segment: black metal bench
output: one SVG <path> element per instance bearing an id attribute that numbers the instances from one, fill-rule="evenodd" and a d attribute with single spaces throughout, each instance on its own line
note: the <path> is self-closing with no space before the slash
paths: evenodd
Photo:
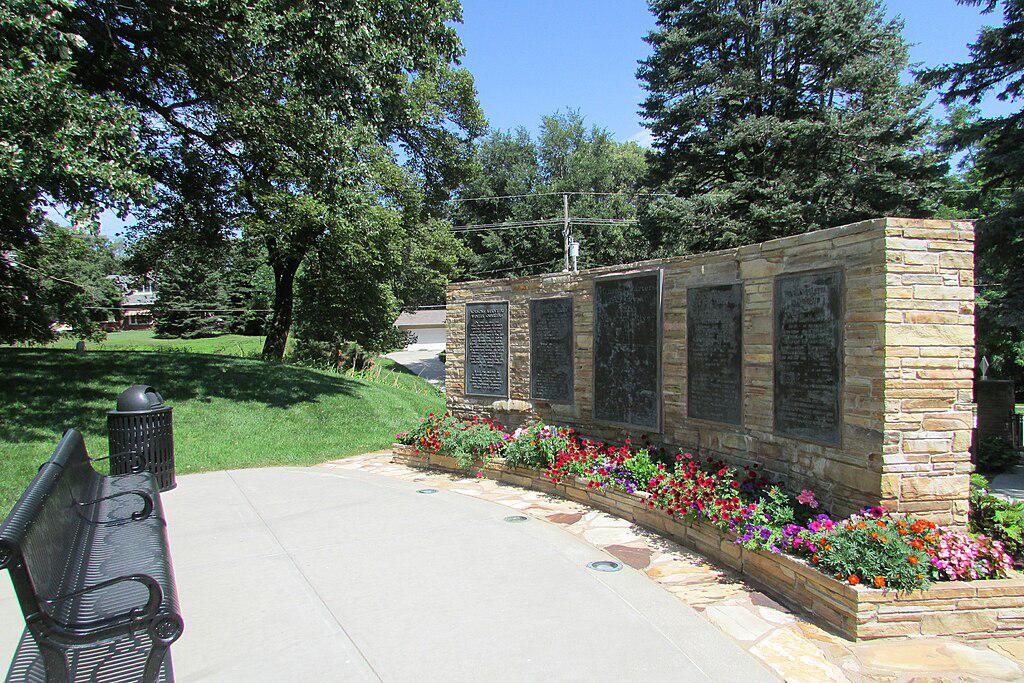
<path id="1" fill-rule="evenodd" d="M 106 477 L 93 468 L 81 433 L 69 429 L 0 527 L 0 569 L 8 569 L 26 624 L 6 681 L 99 681 L 106 683 L 173 680 L 169 647 L 183 631 L 162 507 L 155 478 L 146 471 Z"/>

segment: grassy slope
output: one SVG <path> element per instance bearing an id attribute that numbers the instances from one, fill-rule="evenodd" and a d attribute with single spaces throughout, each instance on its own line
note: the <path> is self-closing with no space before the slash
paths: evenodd
<path id="1" fill-rule="evenodd" d="M 306 465 L 388 446 L 396 432 L 409 428 L 425 412 L 442 409 L 443 399 L 433 387 L 384 360 L 372 377 L 364 379 L 244 358 L 187 352 L 91 351 L 83 354 L 61 349 L 0 349 L 0 515 L 5 514 L 41 461 L 48 457 L 64 427 L 82 428 L 92 456 L 107 455 L 106 410 L 113 408 L 117 394 L 132 383 L 154 385 L 174 408 L 176 465 L 178 473 L 270 465 Z"/>
<path id="2" fill-rule="evenodd" d="M 197 339 L 155 339 L 153 331 L 143 330 L 126 331 L 109 333 L 104 341 L 98 342 L 86 342 L 88 350 L 168 350 L 238 356 L 255 356 L 261 352 L 264 340 L 263 336 L 223 335 L 214 337 Z M 44 348 L 74 349 L 77 339 L 65 337 Z"/>

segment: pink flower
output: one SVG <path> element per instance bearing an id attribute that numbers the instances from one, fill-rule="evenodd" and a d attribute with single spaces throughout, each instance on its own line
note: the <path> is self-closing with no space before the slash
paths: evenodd
<path id="1" fill-rule="evenodd" d="M 815 495 L 810 489 L 804 489 L 797 497 L 797 501 L 812 508 L 817 508 L 819 504 L 815 497 Z"/>

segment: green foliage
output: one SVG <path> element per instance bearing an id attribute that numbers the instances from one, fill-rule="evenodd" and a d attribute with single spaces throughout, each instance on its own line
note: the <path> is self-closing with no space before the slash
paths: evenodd
<path id="1" fill-rule="evenodd" d="M 736 530 L 741 532 L 747 528 L 768 531 L 767 537 L 761 533 L 747 534 L 740 533 L 738 544 L 750 549 L 774 549 L 774 553 L 784 546 L 784 531 L 786 526 L 796 522 L 795 507 L 793 497 L 780 487 L 772 486 L 761 492 L 758 504 L 752 507 Z"/>
<path id="2" fill-rule="evenodd" d="M 658 463 L 652 459 L 649 449 L 641 448 L 634 452 L 631 457 L 623 460 L 622 465 L 628 474 L 629 479 L 641 490 L 645 489 L 650 481 L 659 474 Z"/>
<path id="3" fill-rule="evenodd" d="M 502 453 L 507 465 L 511 467 L 538 468 L 544 468 L 553 463 L 559 452 L 566 448 L 571 434 L 568 430 L 542 424 L 534 424 L 516 431 L 506 445 Z"/>
<path id="4" fill-rule="evenodd" d="M 617 143 L 608 130 L 591 125 L 576 111 L 544 116 L 536 139 L 524 128 L 494 131 L 479 142 L 473 159 L 472 173 L 458 191 L 464 198 L 561 192 L 632 192 L 646 174 L 645 151 L 634 142 Z M 562 269 L 564 249 L 560 225 L 512 230 L 464 233 L 463 239 L 472 253 L 465 259 L 467 276 L 473 279 L 514 276 Z M 648 258 L 649 246 L 636 225 L 574 226 L 574 236 L 581 241 L 581 268 Z M 555 218 L 564 214 L 561 196 L 533 196 L 513 199 L 461 202 L 451 218 L 455 224 L 478 224 Z M 636 214 L 632 197 L 573 196 L 570 203 L 570 216 L 593 218 L 634 218 Z"/>
<path id="5" fill-rule="evenodd" d="M 977 468 L 981 473 L 997 473 L 1012 467 L 1020 461 L 1020 455 L 1006 438 L 995 436 L 990 436 L 983 439 L 978 443 L 975 457 Z"/>
<path id="6" fill-rule="evenodd" d="M 49 342 L 60 336 L 54 325 L 70 325 L 70 333 L 80 339 L 99 339 L 104 336 L 99 323 L 110 319 L 121 298 L 121 291 L 117 284 L 105 276 L 118 271 L 118 262 L 112 246 L 106 238 L 68 229 L 44 219 L 31 234 L 31 241 L 6 256 L 0 254 L 0 343 L 26 342 Z"/>
<path id="7" fill-rule="evenodd" d="M 157 336 L 167 338 L 198 338 L 214 336 L 225 331 L 225 319 L 227 304 L 225 293 L 221 283 L 217 261 L 182 245 L 165 254 L 156 273 L 157 299 L 152 308 Z"/>
<path id="8" fill-rule="evenodd" d="M 975 111 L 962 118 L 943 142 L 948 150 L 966 152 L 969 164 L 966 175 L 967 194 L 963 199 L 976 208 L 977 228 L 978 341 L 981 352 L 990 356 L 995 372 L 1024 384 L 1024 156 L 1020 152 L 1024 144 L 1024 110 L 1019 110 L 1003 116 L 983 117 Z M 927 86 L 943 86 L 943 100 L 946 104 L 963 103 L 975 108 L 984 97 L 995 95 L 999 100 L 1016 103 L 1024 99 L 1024 63 L 1020 58 L 1024 37 L 1024 0 L 957 0 L 962 4 L 981 7 L 982 13 L 1003 15 L 1003 25 L 983 28 L 970 48 L 971 60 L 928 70 L 921 78 Z"/>
<path id="9" fill-rule="evenodd" d="M 991 494 L 988 489 L 989 483 L 983 476 L 976 474 L 971 477 L 970 508 L 970 529 L 972 533 L 982 534 L 1001 542 L 1006 552 L 1018 561 L 1024 560 L 1024 501 L 1009 501 Z"/>
<path id="10" fill-rule="evenodd" d="M 908 49 L 899 20 L 888 20 L 880 0 L 770 0 L 754 3 L 738 0 L 651 0 L 658 28 L 647 37 L 654 54 L 640 65 L 639 76 L 649 93 L 641 109 L 654 138 L 650 184 L 678 197 L 653 199 L 640 216 L 653 246 L 668 255 L 727 248 L 884 215 L 930 216 L 945 169 L 929 146 L 923 87 L 900 80 L 908 64 Z"/>
<path id="11" fill-rule="evenodd" d="M 876 577 L 884 577 L 884 587 L 899 590 L 912 590 L 927 587 L 931 582 L 928 574 L 929 558 L 926 553 L 911 546 L 895 529 L 878 527 L 873 520 L 858 520 L 852 518 L 852 523 L 839 524 L 827 536 L 812 557 L 812 563 L 820 570 L 841 580 L 870 585 Z"/>
<path id="12" fill-rule="evenodd" d="M 376 0 L 366 3 L 316 3 L 184 2 L 167 12 L 133 0 L 16 0 L 0 9 L 0 135 L 8 153 L 0 170 L 0 252 L 27 242 L 38 205 L 57 204 L 82 210 L 145 201 L 148 188 L 156 183 L 158 208 L 178 213 L 161 221 L 179 226 L 172 239 L 191 243 L 184 230 L 206 231 L 214 217 L 223 219 L 221 235 L 242 234 L 261 243 L 274 274 L 275 293 L 267 333 L 266 354 L 280 359 L 291 327 L 294 277 L 306 256 L 356 205 L 403 206 L 413 222 L 430 225 L 440 203 L 460 181 L 474 138 L 484 127 L 470 74 L 456 65 L 463 52 L 454 24 L 462 19 L 457 0 Z M 187 179 L 220 176 L 209 188 Z"/>

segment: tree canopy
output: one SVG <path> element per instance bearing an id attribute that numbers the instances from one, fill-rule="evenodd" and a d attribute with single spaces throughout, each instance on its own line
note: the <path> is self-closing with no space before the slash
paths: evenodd
<path id="1" fill-rule="evenodd" d="M 460 226 L 562 218 L 563 210 L 562 192 L 572 193 L 569 215 L 578 218 L 627 219 L 636 217 L 633 193 L 646 174 L 645 151 L 634 142 L 618 143 L 607 129 L 588 125 L 580 113 L 573 111 L 543 117 L 536 138 L 526 128 L 493 131 L 479 142 L 473 158 L 471 175 L 459 189 L 458 199 L 514 195 L 507 199 L 459 202 L 452 212 L 452 221 Z M 464 264 L 467 278 L 506 277 L 562 269 L 564 250 L 562 228 L 556 224 L 541 227 L 459 233 L 471 251 Z M 635 224 L 581 226 L 573 228 L 574 238 L 581 240 L 583 265 L 608 264 L 643 258 L 648 254 L 647 240 Z M 621 193 L 612 196 L 578 193 Z"/>
<path id="2" fill-rule="evenodd" d="M 929 121 L 924 108 L 924 87 L 900 80 L 909 59 L 900 21 L 887 19 L 880 0 L 651 0 L 658 27 L 646 37 L 654 51 L 637 72 L 649 93 L 641 109 L 654 138 L 650 184 L 679 196 L 655 200 L 644 210 L 644 223 L 653 244 L 663 252 L 676 253 L 723 248 L 836 225 L 879 215 L 923 216 L 930 214 L 945 168 L 929 145 Z"/>
<path id="3" fill-rule="evenodd" d="M 457 0 L 373 0 L 361 3 L 324 4 L 305 0 L 284 4 L 185 0 L 168 9 L 130 0 L 15 0 L 0 13 L 0 58 L 4 88 L 18 88 L 0 101 L 0 127 L 4 143 L 22 155 L 3 172 L 5 237 L 12 244 L 28 241 L 33 212 L 50 203 L 84 210 L 144 201 L 154 185 L 171 195 L 189 190 L 175 180 L 184 159 L 222 172 L 225 189 L 221 199 L 235 229 L 264 244 L 275 282 L 275 298 L 265 354 L 281 357 L 292 318 L 292 288 L 297 270 L 307 254 L 353 204 L 389 202 L 414 179 L 424 206 L 436 205 L 458 183 L 474 137 L 484 126 L 470 74 L 456 65 L 462 51 L 453 23 L 462 17 Z M 13 96 L 23 90 L 39 94 L 39 106 L 26 106 Z M 186 206 L 191 198 L 178 196 L 178 206 Z"/>
<path id="4" fill-rule="evenodd" d="M 992 354 L 995 362 L 1005 361 L 1008 366 L 997 369 L 1006 373 L 1016 366 L 1017 377 L 1023 377 L 1024 359 L 1024 152 L 1024 107 L 1003 116 L 962 115 L 943 142 L 948 149 L 967 152 L 968 167 L 965 176 L 965 194 L 958 205 L 977 217 L 977 284 L 979 292 L 978 323 L 982 352 Z M 1024 0 L 958 0 L 961 4 L 979 6 L 986 15 L 1002 9 L 1003 25 L 984 28 L 969 48 L 971 61 L 947 65 L 924 72 L 921 79 L 926 85 L 942 87 L 942 101 L 951 105 L 961 102 L 977 106 L 985 96 L 993 94 L 1001 101 L 1020 102 L 1024 97 Z"/>

